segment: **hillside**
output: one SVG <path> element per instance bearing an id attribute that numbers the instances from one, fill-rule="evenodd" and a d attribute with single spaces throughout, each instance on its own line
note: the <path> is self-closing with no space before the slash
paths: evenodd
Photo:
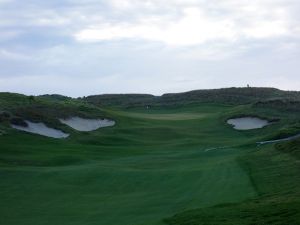
<path id="1" fill-rule="evenodd" d="M 147 106 L 179 106 L 192 104 L 207 103 L 213 103 L 237 105 L 240 104 L 248 104 L 253 103 L 259 101 L 287 99 L 291 101 L 300 101 L 300 92 L 292 91 L 283 91 L 278 89 L 272 88 L 225 88 L 223 89 L 198 90 L 181 93 L 175 93 L 165 94 L 161 96 L 145 95 L 132 94 L 114 95 L 115 94 L 107 95 L 97 95 L 84 97 L 83 100 L 87 101 L 87 102 L 102 106 L 132 107 Z"/>

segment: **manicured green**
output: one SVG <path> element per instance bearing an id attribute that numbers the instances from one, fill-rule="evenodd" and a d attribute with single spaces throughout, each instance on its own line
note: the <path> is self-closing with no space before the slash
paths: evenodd
<path id="1" fill-rule="evenodd" d="M 33 99 L 39 103 L 33 103 L 25 96 L 7 94 L 1 98 L 3 110 L 22 116 L 17 106 L 20 101 L 28 101 L 28 108 L 40 108 L 39 115 L 36 120 L 48 118 L 48 124 L 58 126 L 72 134 L 65 140 L 58 140 L 18 131 L 10 128 L 7 121 L 2 122 L 0 126 L 0 169 L 0 225 L 161 225 L 165 224 L 174 225 L 229 224 L 242 225 L 258 224 L 295 225 L 300 223 L 300 169 L 298 149 L 299 141 L 257 147 L 256 141 L 263 140 L 279 135 L 282 130 L 298 132 L 296 124 L 300 119 L 296 112 L 255 107 L 251 105 L 234 105 L 203 103 L 180 106 L 147 108 L 139 107 L 123 109 L 118 108 L 100 108 L 77 100 L 46 96 Z M 59 125 L 53 109 L 48 115 L 47 108 L 59 109 L 63 105 L 63 114 L 67 113 L 83 115 L 87 117 L 107 116 L 116 120 L 116 126 L 104 128 L 93 132 L 77 132 L 63 125 Z M 281 120 L 263 129 L 247 131 L 236 131 L 225 122 L 232 116 L 246 114 Z M 31 118 L 32 109 L 26 112 L 24 119 Z"/>

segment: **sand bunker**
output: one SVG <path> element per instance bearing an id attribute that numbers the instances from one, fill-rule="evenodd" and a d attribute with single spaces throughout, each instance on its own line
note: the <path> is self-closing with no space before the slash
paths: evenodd
<path id="1" fill-rule="evenodd" d="M 11 126 L 16 129 L 23 131 L 37 134 L 49 137 L 56 138 L 65 138 L 69 136 L 69 134 L 67 134 L 59 130 L 47 127 L 44 123 L 34 123 L 26 120 L 25 122 L 26 122 L 28 126 L 26 127 L 21 126 L 12 124 Z"/>
<path id="2" fill-rule="evenodd" d="M 113 126 L 115 125 L 115 121 L 110 120 L 106 119 L 86 119 L 78 117 L 70 117 L 72 118 L 64 119 L 60 119 L 60 122 L 69 126 L 78 131 L 91 131 L 99 129 L 99 128 Z"/>
<path id="3" fill-rule="evenodd" d="M 241 118 L 236 118 L 227 120 L 227 123 L 231 125 L 233 125 L 234 129 L 241 130 L 246 130 L 262 128 L 270 124 L 267 120 L 265 120 L 255 117 L 245 117 Z"/>

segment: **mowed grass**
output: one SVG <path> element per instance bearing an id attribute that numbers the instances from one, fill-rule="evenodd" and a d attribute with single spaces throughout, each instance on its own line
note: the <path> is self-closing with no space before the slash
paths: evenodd
<path id="1" fill-rule="evenodd" d="M 17 169 L 11 169 L 7 168 L 1 172 L 1 179 L 6 181 L 1 183 L 1 208 L 2 220 L 7 224 L 31 224 L 35 221 L 42 221 L 38 224 L 50 224 L 54 222 L 58 224 L 141 224 L 147 222 L 156 222 L 160 219 L 186 209 L 202 206 L 210 206 L 224 202 L 237 202 L 256 195 L 249 178 L 246 173 L 242 170 L 234 159 L 234 155 L 229 154 L 226 158 L 219 156 L 207 156 L 200 159 L 193 154 L 187 156 L 183 154 L 166 156 L 154 154 L 145 156 L 125 157 L 107 160 L 99 160 L 86 164 L 73 166 Z"/>
<path id="2" fill-rule="evenodd" d="M 279 178 L 265 178 L 269 173 L 258 172 L 258 162 L 262 162 L 264 167 L 272 166 L 269 172 L 277 173 L 276 164 L 268 162 L 265 156 L 255 155 L 259 151 L 253 143 L 280 125 L 276 124 L 262 130 L 242 132 L 234 130 L 224 123 L 224 115 L 233 110 L 231 106 L 203 105 L 169 109 L 155 109 L 109 110 L 105 112 L 117 121 L 116 126 L 89 133 L 72 132 L 71 138 L 64 140 L 57 140 L 11 130 L 6 135 L 0 136 L 1 149 L 0 154 L 0 224 L 11 225 L 23 224 L 90 225 L 147 225 L 164 224 L 163 219 L 188 210 L 200 208 L 208 210 L 213 215 L 215 205 L 226 204 L 238 204 L 260 198 L 268 191 L 275 197 L 283 196 Z M 184 224 L 180 218 L 165 220 L 168 224 Z M 298 185 L 293 183 L 297 174 L 293 172 L 294 177 L 285 184 L 294 186 L 293 192 Z M 292 166 L 291 158 L 284 158 Z M 203 215 L 200 212 L 200 220 L 194 224 L 199 224 Z M 261 150 L 273 150 L 272 146 Z M 274 187 L 273 182 L 277 182 L 277 190 Z M 222 212 L 231 209 L 226 207 Z"/>
<path id="3" fill-rule="evenodd" d="M 135 118 L 159 120 L 191 120 L 196 119 L 205 118 L 206 115 L 205 114 L 189 113 L 174 113 L 156 114 L 137 113 L 128 113 L 127 115 L 130 117 Z"/>
<path id="4" fill-rule="evenodd" d="M 249 154 L 241 156 L 240 162 L 247 172 L 256 191 L 257 197 L 239 203 L 229 204 L 222 204 L 211 207 L 188 210 L 177 214 L 165 220 L 166 224 L 171 225 L 213 225 L 217 224 L 228 225 L 234 224 L 245 225 L 261 224 L 284 225 L 298 225 L 300 221 L 300 178 L 299 173 L 300 169 L 299 156 L 300 152 L 297 153 L 297 157 L 282 151 L 276 144 L 275 148 L 271 145 L 259 148 L 259 151 L 251 152 Z M 279 144 L 282 146 L 289 146 L 293 142 L 289 143 Z M 300 145 L 298 145 L 294 148 L 300 149 Z"/>

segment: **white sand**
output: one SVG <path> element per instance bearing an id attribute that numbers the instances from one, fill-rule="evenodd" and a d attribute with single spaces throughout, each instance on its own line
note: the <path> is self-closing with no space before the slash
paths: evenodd
<path id="1" fill-rule="evenodd" d="M 26 122 L 28 126 L 26 127 L 15 125 L 12 124 L 11 126 L 16 129 L 21 130 L 27 132 L 33 133 L 49 137 L 56 138 L 65 138 L 69 136 L 69 134 L 67 134 L 59 130 L 47 127 L 44 123 L 34 123 L 26 120 L 25 122 Z"/>
<path id="2" fill-rule="evenodd" d="M 234 129 L 241 130 L 246 130 L 262 128 L 270 124 L 267 120 L 259 119 L 261 118 L 251 117 L 245 117 L 241 118 L 229 119 L 227 122 L 228 124 L 233 125 Z"/>
<path id="3" fill-rule="evenodd" d="M 113 126 L 115 125 L 115 121 L 110 120 L 106 119 L 86 119 L 78 117 L 70 117 L 72 118 L 64 119 L 60 119 L 60 122 L 69 126 L 78 131 L 91 131 L 99 129 L 99 128 Z"/>

